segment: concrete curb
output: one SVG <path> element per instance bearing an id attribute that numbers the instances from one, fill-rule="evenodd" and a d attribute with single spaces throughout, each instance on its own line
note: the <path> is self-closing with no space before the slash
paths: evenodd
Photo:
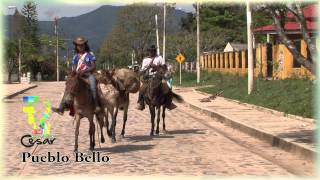
<path id="1" fill-rule="evenodd" d="M 2 100 L 7 99 L 13 98 L 13 97 L 18 95 L 19 94 L 26 92 L 26 91 L 36 87 L 39 85 L 33 85 L 31 86 L 16 92 L 10 94 L 3 97 Z"/>
<path id="2" fill-rule="evenodd" d="M 300 116 L 289 114 L 282 112 L 267 108 L 264 107 L 251 104 L 245 103 L 235 100 L 223 97 L 225 100 L 239 104 L 244 105 L 246 106 L 257 110 L 262 111 L 273 114 L 280 116 L 287 117 L 297 120 L 303 121 L 309 123 L 315 123 L 315 119 L 302 117 Z M 195 89 L 194 91 L 201 94 L 208 96 L 212 95 L 204 92 L 198 91 L 200 90 Z"/>
<path id="3" fill-rule="evenodd" d="M 213 118 L 215 118 L 220 122 L 239 130 L 249 135 L 264 141 L 272 145 L 273 146 L 278 147 L 288 152 L 290 152 L 297 155 L 312 161 L 314 161 L 316 156 L 316 152 L 311 149 L 308 148 L 296 143 L 292 142 L 289 141 L 285 139 L 264 131 L 260 129 L 255 128 L 237 121 L 233 120 L 227 116 L 221 113 L 216 112 L 201 108 L 185 101 L 184 103 L 186 104 L 193 109 L 194 109 L 203 113 Z"/>

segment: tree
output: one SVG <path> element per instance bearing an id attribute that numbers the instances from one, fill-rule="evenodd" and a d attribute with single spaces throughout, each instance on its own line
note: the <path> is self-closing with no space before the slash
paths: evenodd
<path id="1" fill-rule="evenodd" d="M 31 42 L 34 46 L 36 48 L 40 46 L 40 42 L 38 36 L 38 23 L 37 6 L 35 2 L 31 1 L 26 1 L 21 11 L 22 13 L 25 17 L 25 22 L 26 22 L 24 27 L 23 30 L 24 37 L 25 37 L 27 41 Z"/>
<path id="2" fill-rule="evenodd" d="M 234 42 L 245 43 L 247 39 L 246 36 L 246 8 L 243 4 L 227 3 L 223 4 L 219 3 L 205 3 L 200 5 L 200 43 L 200 47 L 202 51 L 222 51 L 228 42 Z M 183 29 L 191 33 L 196 32 L 196 16 L 192 13 L 188 13 L 186 17 L 181 20 L 181 25 Z M 271 19 L 266 16 L 264 12 L 256 11 L 253 17 L 253 24 L 259 26 L 269 24 Z M 193 8 L 196 8 L 195 4 Z"/>
<path id="3" fill-rule="evenodd" d="M 39 65 L 38 59 L 40 55 L 39 50 L 41 45 L 40 42 L 38 35 L 38 23 L 37 10 L 37 6 L 35 2 L 31 1 L 26 1 L 21 11 L 25 19 L 24 27 L 23 28 L 22 51 L 24 67 L 23 69 L 24 71 L 31 70 L 33 76 L 35 76 L 37 72 L 38 72 L 40 68 L 40 63 Z"/>
<path id="4" fill-rule="evenodd" d="M 184 31 L 177 33 L 168 35 L 167 38 L 167 50 L 166 48 L 167 54 L 167 59 L 175 61 L 175 58 L 178 53 L 182 53 L 186 58 L 186 61 L 194 61 L 196 57 L 196 45 L 194 42 L 196 41 L 196 37 L 194 33 L 190 33 L 186 31 Z"/>
<path id="5" fill-rule="evenodd" d="M 298 62 L 307 69 L 313 74 L 317 73 L 316 72 L 315 67 L 316 67 L 317 53 L 315 42 L 311 38 L 307 29 L 306 21 L 302 9 L 303 5 L 299 3 L 293 3 L 289 4 L 264 4 L 259 7 L 268 13 L 273 19 L 276 31 L 279 36 L 280 40 L 288 49 L 293 55 Z M 286 34 L 284 26 L 287 18 L 287 12 L 291 12 L 294 16 L 295 20 L 300 26 L 300 30 L 303 38 L 306 43 L 309 50 L 311 54 L 311 61 L 308 61 L 306 57 L 303 56 L 299 50 L 295 45 L 292 40 L 290 40 Z"/>
<path id="6" fill-rule="evenodd" d="M 15 41 L 11 40 L 7 40 L 5 43 L 6 50 L 5 55 L 5 67 L 8 74 L 8 82 L 11 83 L 11 77 L 13 73 L 17 72 L 18 64 L 18 51 L 19 53 L 18 47 L 18 43 Z"/>
<path id="7" fill-rule="evenodd" d="M 11 82 L 11 78 L 12 74 L 18 72 L 18 62 L 19 46 L 18 41 L 23 37 L 22 30 L 24 26 L 25 21 L 24 16 L 21 15 L 17 9 L 16 9 L 12 17 L 12 19 L 10 25 L 10 31 L 9 38 L 5 40 L 5 48 L 6 46 L 5 55 L 5 59 L 4 64 L 5 62 L 5 68 L 8 74 L 8 80 L 10 84 Z"/>
<path id="8" fill-rule="evenodd" d="M 110 62 L 111 60 L 115 65 L 122 66 L 131 64 L 131 54 L 134 50 L 136 59 L 140 62 L 147 54 L 147 48 L 152 44 L 156 44 L 155 21 L 155 14 L 158 14 L 159 35 L 160 37 L 159 41 L 162 42 L 161 36 L 162 32 L 163 12 L 162 6 L 153 5 L 137 4 L 133 4 L 126 6 L 122 7 L 119 12 L 117 18 L 117 22 L 114 26 L 112 30 L 107 36 L 99 52 L 99 57 L 103 59 L 107 58 Z M 170 22 L 173 17 L 174 7 L 167 7 L 167 26 L 166 30 L 167 34 L 173 33 L 172 27 Z"/>

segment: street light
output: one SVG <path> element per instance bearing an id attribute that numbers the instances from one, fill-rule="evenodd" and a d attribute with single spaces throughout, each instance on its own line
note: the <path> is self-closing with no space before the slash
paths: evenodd
<path id="1" fill-rule="evenodd" d="M 253 41 L 252 30 L 252 16 L 251 12 L 252 8 L 250 3 L 251 2 L 247 1 L 246 6 L 247 24 L 247 36 L 248 54 L 248 94 L 250 95 L 253 89 L 253 77 L 254 73 L 253 60 L 253 44 L 252 39 Z"/>
<path id="2" fill-rule="evenodd" d="M 156 30 L 156 35 L 157 49 L 157 55 L 159 56 L 160 55 L 159 44 L 159 40 L 158 25 L 158 18 L 157 14 L 155 14 L 155 18 Z"/>
<path id="3" fill-rule="evenodd" d="M 198 1 L 196 5 L 197 5 L 196 19 L 197 23 L 197 61 L 196 65 L 197 71 L 197 84 L 201 83 L 200 82 L 200 36 L 199 38 L 200 32 L 200 24 L 199 20 L 200 22 L 199 17 L 199 3 Z"/>
<path id="4" fill-rule="evenodd" d="M 166 56 L 165 51 L 166 40 L 165 42 L 166 38 L 165 39 L 166 35 L 166 6 L 169 5 L 174 6 L 177 4 L 175 3 L 163 3 L 163 7 L 164 11 L 163 14 L 163 20 L 164 20 L 163 24 L 164 22 L 163 27 L 163 57 L 164 63 L 166 62 L 165 59 L 165 54 Z"/>
<path id="5" fill-rule="evenodd" d="M 19 46 L 18 61 L 18 79 L 20 83 L 21 81 L 21 77 L 20 79 L 21 73 L 21 50 L 22 52 L 21 47 L 21 39 L 19 38 L 18 42 L 19 40 Z M 16 9 L 17 11 L 17 7 L 15 6 L 10 6 L 12 5 L 6 7 L 9 9 Z"/>
<path id="6" fill-rule="evenodd" d="M 165 59 L 165 53 L 166 37 L 166 7 L 169 6 L 174 6 L 177 4 L 175 3 L 169 3 L 163 2 L 165 3 L 156 3 L 156 6 L 163 6 L 163 48 L 163 52 L 162 56 L 163 56 L 164 63 L 166 62 Z M 158 31 L 157 20 L 157 16 L 156 19 L 156 26 L 157 42 L 157 51 L 158 55 L 160 54 L 159 51 L 159 40 Z"/>

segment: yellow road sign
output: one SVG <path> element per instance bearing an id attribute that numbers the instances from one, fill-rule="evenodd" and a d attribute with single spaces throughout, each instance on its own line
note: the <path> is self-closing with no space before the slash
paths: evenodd
<path id="1" fill-rule="evenodd" d="M 176 56 L 176 61 L 180 63 L 180 64 L 184 62 L 185 61 L 185 57 L 180 53 Z"/>

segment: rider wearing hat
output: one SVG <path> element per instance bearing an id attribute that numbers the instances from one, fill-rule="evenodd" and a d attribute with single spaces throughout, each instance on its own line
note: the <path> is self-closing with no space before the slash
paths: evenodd
<path id="1" fill-rule="evenodd" d="M 74 56 L 72 60 L 72 70 L 79 74 L 79 75 L 87 77 L 90 85 L 90 88 L 95 105 L 96 106 L 95 111 L 96 112 L 100 111 L 101 109 L 99 105 L 98 100 L 96 86 L 96 81 L 95 77 L 93 73 L 96 69 L 96 58 L 92 52 L 91 52 L 89 47 L 88 44 L 88 40 L 82 37 L 77 37 L 73 42 L 75 49 L 76 54 Z M 53 111 L 62 114 L 67 106 L 67 105 L 63 98 L 59 106 L 59 108 L 52 108 Z"/>
<path id="2" fill-rule="evenodd" d="M 140 73 L 143 74 L 143 85 L 140 87 L 138 99 L 138 105 L 136 109 L 140 110 L 144 110 L 145 109 L 144 94 L 146 90 L 148 82 L 148 79 L 155 73 L 153 70 L 154 67 L 157 66 L 161 65 L 165 65 L 165 63 L 162 57 L 157 55 L 157 50 L 154 44 L 151 47 L 147 49 L 149 56 L 143 59 L 141 68 Z M 177 107 L 173 104 L 171 100 L 166 107 L 170 110 L 171 110 Z"/>

